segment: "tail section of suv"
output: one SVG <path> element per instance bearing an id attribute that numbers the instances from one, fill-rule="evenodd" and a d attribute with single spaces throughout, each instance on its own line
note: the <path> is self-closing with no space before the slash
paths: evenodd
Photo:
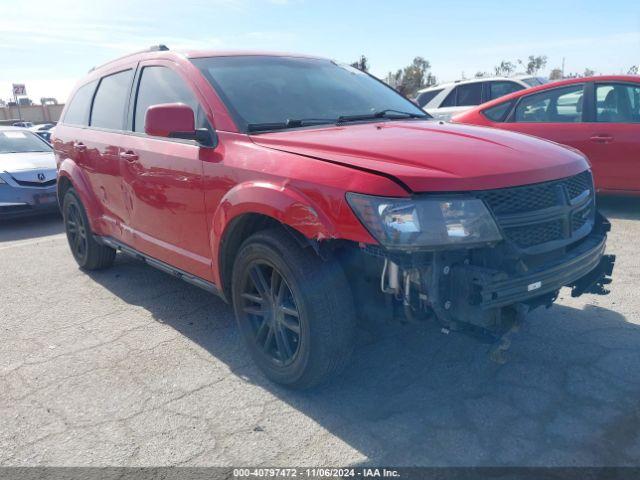
<path id="1" fill-rule="evenodd" d="M 356 319 L 434 320 L 447 329 L 480 330 L 497 339 L 529 310 L 552 303 L 565 285 L 577 295 L 587 292 L 604 293 L 615 259 L 604 254 L 608 223 L 597 211 L 589 166 L 580 154 L 548 142 L 507 132 L 436 122 L 409 101 L 364 72 L 323 59 L 306 56 L 227 52 L 175 52 L 159 47 L 122 58 L 92 70 L 75 90 L 52 137 L 59 171 L 58 193 L 72 254 L 81 267 L 88 270 L 110 266 L 119 250 L 221 296 L 233 305 L 241 332 L 254 360 L 271 380 L 299 389 L 318 384 L 347 364 Z"/>

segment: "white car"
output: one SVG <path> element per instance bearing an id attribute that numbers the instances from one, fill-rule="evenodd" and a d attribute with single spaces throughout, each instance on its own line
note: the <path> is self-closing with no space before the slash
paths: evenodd
<path id="1" fill-rule="evenodd" d="M 439 85 L 423 89 L 418 91 L 415 100 L 418 105 L 437 119 L 448 120 L 454 115 L 462 112 L 475 106 L 513 92 L 546 83 L 546 79 L 534 76 L 520 76 L 518 77 L 484 77 L 458 81 Z"/>

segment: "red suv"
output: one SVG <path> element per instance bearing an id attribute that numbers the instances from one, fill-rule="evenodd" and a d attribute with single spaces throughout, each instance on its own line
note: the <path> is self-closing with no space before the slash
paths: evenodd
<path id="1" fill-rule="evenodd" d="M 110 266 L 118 250 L 221 296 L 233 304 L 240 329 L 254 360 L 271 380 L 297 388 L 318 384 L 345 364 L 350 354 L 356 319 L 436 320 L 444 329 L 481 332 L 498 341 L 528 309 L 551 305 L 563 285 L 571 287 L 575 296 L 585 292 L 604 293 L 615 259 L 604 254 L 608 222 L 597 213 L 591 172 L 583 155 L 549 142 L 504 131 L 437 122 L 392 89 L 367 74 L 329 60 L 303 56 L 254 53 L 172 52 L 162 46 L 110 62 L 91 71 L 75 89 L 52 138 L 59 170 L 58 194 L 71 250 L 81 268 L 91 270 Z"/>

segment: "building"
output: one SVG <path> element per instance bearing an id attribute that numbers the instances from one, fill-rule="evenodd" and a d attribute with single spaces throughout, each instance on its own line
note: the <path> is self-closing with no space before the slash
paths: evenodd
<path id="1" fill-rule="evenodd" d="M 20 116 L 23 121 L 29 121 L 35 124 L 46 123 L 57 123 L 65 104 L 25 105 L 21 105 L 19 110 L 16 104 L 12 106 L 0 106 L 0 125 L 9 125 L 20 120 Z"/>

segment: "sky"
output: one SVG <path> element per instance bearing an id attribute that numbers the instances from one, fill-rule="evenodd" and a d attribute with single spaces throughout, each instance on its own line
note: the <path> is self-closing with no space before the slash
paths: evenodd
<path id="1" fill-rule="evenodd" d="M 96 0 L 0 0 L 0 49 L 2 61 L 0 72 L 0 100 L 11 97 L 11 83 L 25 83 L 30 98 L 55 97 L 64 102 L 75 82 L 93 66 L 154 44 L 164 43 L 172 49 L 254 49 L 313 54 L 351 63 L 363 54 L 368 57 L 372 73 L 380 77 L 409 64 L 415 56 L 422 56 L 431 63 L 433 72 L 440 81 L 456 80 L 464 76 L 471 77 L 478 71 L 490 71 L 502 60 L 516 61 L 533 54 L 548 56 L 548 64 L 543 73 L 560 66 L 565 57 L 565 71 L 582 73 L 586 67 L 598 73 L 626 73 L 631 66 L 640 64 L 640 0 L 540 0 L 521 2 L 493 0 L 456 1 L 400 0 Z"/>

